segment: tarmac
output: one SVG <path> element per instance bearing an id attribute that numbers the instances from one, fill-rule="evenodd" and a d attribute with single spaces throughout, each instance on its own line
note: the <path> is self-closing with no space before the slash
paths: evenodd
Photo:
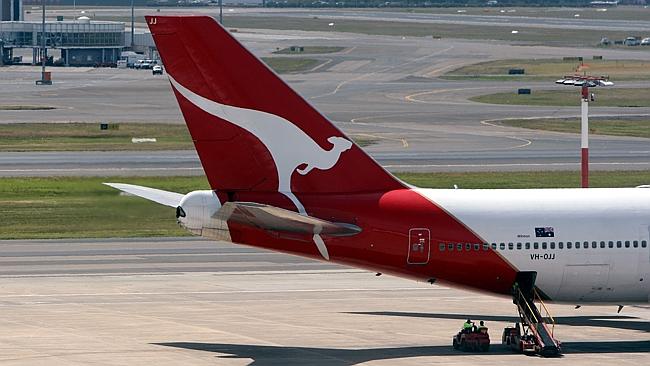
<path id="1" fill-rule="evenodd" d="M 650 314 L 648 306 L 625 307 L 619 315 L 615 306 L 548 305 L 557 323 L 553 332 L 562 341 L 564 357 L 547 359 L 518 355 L 500 343 L 502 329 L 518 321 L 512 300 L 438 285 L 431 285 L 247 247 L 193 238 L 149 238 L 133 239 L 19 240 L 0 242 L 0 365 L 327 365 L 521 365 L 591 365 L 595 364 L 642 365 L 650 363 Z M 378 141 L 365 149 L 384 166 L 393 171 L 522 170 L 579 169 L 579 136 L 494 126 L 490 120 L 510 117 L 577 116 L 579 108 L 496 106 L 467 101 L 470 96 L 525 87 L 562 88 L 537 82 L 529 83 L 449 81 L 438 78 L 444 72 L 469 63 L 497 59 L 603 55 L 606 59 L 650 58 L 650 53 L 623 50 L 577 49 L 519 46 L 496 42 L 371 36 L 334 33 L 254 30 L 236 34 L 257 56 L 270 56 L 275 49 L 298 44 L 340 46 L 346 49 L 336 54 L 309 56 L 324 59 L 324 65 L 307 73 L 283 75 L 284 79 L 347 133 L 366 136 Z M 2 68 L 0 95 L 3 104 L 51 105 L 58 108 L 50 111 L 0 111 L 0 123 L 45 122 L 149 122 L 183 123 L 166 77 L 154 77 L 147 71 L 78 68 L 53 70 L 53 86 L 35 87 L 39 69 L 30 67 Z M 21 152 L 0 154 L 0 176 L 203 174 L 194 151 L 164 151 L 160 152 Z M 645 139 L 592 136 L 592 169 L 648 169 L 650 150 Z M 493 343 L 489 353 L 464 353 L 452 349 L 450 340 L 467 318 L 487 321 Z M 650 114 L 650 108 L 605 108 L 592 106 L 592 115 Z M 542 28 L 557 21 L 566 27 L 577 24 L 575 20 L 513 19 L 508 22 L 533 22 L 528 26 Z M 637 22 L 615 21 L 582 26 L 638 27 Z M 368 16 L 364 11 L 336 15 L 358 20 Z M 490 17 L 474 16 L 461 21 L 491 23 Z M 421 21 L 422 15 L 381 15 Z M 457 22 L 459 17 L 442 16 L 432 20 Z M 621 87 L 642 87 L 644 83 L 620 82 Z M 110 15 L 111 9 L 92 9 Z"/>
<path id="2" fill-rule="evenodd" d="M 281 75 L 287 82 L 346 133 L 370 139 L 376 143 L 364 149 L 391 171 L 458 171 L 579 170 L 579 135 L 527 130 L 493 125 L 491 121 L 504 118 L 567 117 L 579 115 L 579 96 L 576 88 L 576 107 L 547 107 L 492 105 L 468 101 L 471 96 L 495 92 L 514 91 L 522 86 L 537 89 L 567 89 L 551 83 L 447 80 L 438 77 L 445 72 L 469 63 L 505 58 L 530 59 L 544 57 L 582 56 L 588 59 L 597 54 L 609 59 L 650 59 L 650 53 L 620 49 L 571 49 L 554 47 L 513 45 L 494 41 L 441 40 L 318 32 L 246 30 L 234 33 L 258 56 L 272 56 L 275 49 L 297 44 L 341 46 L 346 48 L 338 53 L 306 56 L 323 59 L 324 65 L 306 73 Z M 0 123 L 45 122 L 141 122 L 184 123 L 166 77 L 152 76 L 149 71 L 81 68 L 52 68 L 54 86 L 36 86 L 33 81 L 40 77 L 40 68 L 11 66 L 2 69 L 3 77 L 0 81 L 0 97 L 5 104 L 54 106 L 54 111 L 0 111 Z M 14 153 L 4 154 L 0 161 L 0 176 L 95 175 L 106 168 L 117 175 L 137 175 L 200 174 L 200 165 L 194 152 L 164 151 L 147 154 L 137 153 L 67 153 L 57 160 L 53 154 Z M 650 164 L 650 152 L 645 138 L 591 136 L 592 168 L 610 170 L 646 170 Z M 650 115 L 650 107 L 624 108 L 599 107 L 597 102 L 590 105 L 591 116 Z M 621 81 L 616 87 L 643 87 L 645 82 Z"/>
<path id="3" fill-rule="evenodd" d="M 332 365 L 414 365 L 433 364 L 456 365 L 478 364 L 485 365 L 591 365 L 595 364 L 642 365 L 650 362 L 650 314 L 647 307 L 627 307 L 618 315 L 615 306 L 580 307 L 552 304 L 550 309 L 558 324 L 554 328 L 555 336 L 562 341 L 564 354 L 563 358 L 545 359 L 516 354 L 501 344 L 501 329 L 516 321 L 516 310 L 509 299 L 501 298 L 386 276 L 251 248 L 193 238 L 0 241 L 0 364 L 5 365 L 126 365 Z M 488 353 L 468 353 L 452 350 L 451 340 L 466 318 L 487 321 L 493 345 Z"/>

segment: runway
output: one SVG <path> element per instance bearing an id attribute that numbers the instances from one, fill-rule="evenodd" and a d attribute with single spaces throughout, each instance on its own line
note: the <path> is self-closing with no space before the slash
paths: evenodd
<path id="1" fill-rule="evenodd" d="M 292 9 L 288 11 L 284 9 L 280 11 L 273 9 L 253 9 L 249 10 L 231 12 L 230 14 L 258 16 L 271 13 L 275 16 L 284 17 L 311 18 L 315 16 L 328 19 L 365 20 L 392 22 L 412 22 L 430 24 L 454 24 L 491 27 L 489 26 L 505 26 L 549 29 L 584 29 L 602 31 L 628 31 L 637 32 L 650 30 L 650 23 L 646 21 L 599 19 L 591 19 L 576 17 L 572 19 L 545 17 L 518 16 L 510 13 L 506 16 L 497 14 L 493 15 L 479 15 L 459 13 L 455 14 L 425 13 L 414 13 L 394 11 L 381 11 L 357 9 L 334 10 L 330 9 Z M 578 9 L 575 13 L 581 13 Z"/>
<path id="2" fill-rule="evenodd" d="M 579 166 L 578 135 L 554 133 L 493 126 L 484 122 L 499 118 L 578 116 L 579 107 L 547 107 L 491 105 L 467 101 L 471 96 L 526 87 L 535 89 L 563 88 L 554 84 L 538 82 L 493 82 L 451 81 L 438 78 L 442 73 L 468 63 L 499 58 L 563 57 L 568 52 L 588 58 L 597 53 L 609 59 L 640 58 L 650 59 L 650 53 L 621 50 L 584 49 L 568 51 L 557 47 L 525 47 L 492 42 L 391 37 L 314 32 L 256 31 L 236 33 L 258 56 L 271 56 L 274 49 L 296 44 L 338 45 L 346 48 L 340 53 L 309 56 L 327 60 L 326 66 L 313 72 L 282 75 L 298 92 L 348 134 L 373 140 L 374 144 L 365 148 L 380 164 L 393 171 L 450 171 L 577 170 Z M 166 77 L 154 77 L 147 71 L 79 68 L 53 68 L 54 85 L 50 87 L 34 86 L 39 68 L 9 67 L 2 70 L 0 96 L 5 104 L 53 106 L 57 109 L 46 111 L 0 111 L 0 123 L 45 122 L 149 122 L 184 123 Z M 166 151 L 146 153 L 127 152 L 37 153 L 3 153 L 0 159 L 0 176 L 95 175 L 171 175 L 202 174 L 195 152 Z M 645 139 L 618 137 L 592 136 L 593 169 L 616 170 L 648 169 L 650 153 Z M 596 102 L 591 108 L 591 115 L 650 115 L 650 108 L 599 108 Z M 642 87 L 644 82 L 623 82 L 616 84 L 622 87 Z"/>
<path id="3" fill-rule="evenodd" d="M 492 8 L 491 13 L 477 14 L 471 14 L 472 8 L 463 9 L 459 8 L 453 13 L 432 8 L 430 12 L 414 12 L 400 11 L 396 9 L 355 9 L 351 8 L 337 9 L 320 9 L 274 8 L 229 8 L 225 10 L 225 17 L 233 15 L 258 16 L 269 16 L 313 19 L 315 17 L 330 19 L 367 20 L 393 22 L 412 22 L 428 24 L 455 24 L 485 26 L 505 26 L 547 29 L 584 29 L 602 31 L 626 31 L 637 32 L 650 30 L 650 22 L 640 19 L 608 19 L 606 15 L 595 16 L 590 9 L 574 8 L 573 13 L 566 17 L 553 16 L 548 12 L 546 17 L 543 10 L 533 14 L 529 9 L 520 9 L 519 13 L 511 8 Z M 217 7 L 193 7 L 189 8 L 161 7 L 155 11 L 161 14 L 205 14 L 217 16 L 219 11 Z M 86 12 L 103 17 L 123 17 L 130 16 L 129 10 L 112 7 L 85 7 Z M 56 9 L 52 14 L 69 16 L 75 14 L 71 9 Z M 154 13 L 153 9 L 145 8 L 136 9 L 137 16 Z M 649 13 L 644 9 L 639 7 L 638 14 Z M 576 17 L 575 13 L 584 15 Z M 500 14 L 499 9 L 505 10 Z M 570 11 L 569 7 L 564 11 Z"/>
<path id="4" fill-rule="evenodd" d="M 618 315 L 614 306 L 583 307 L 579 309 L 564 305 L 550 305 L 557 322 L 554 334 L 563 341 L 565 356 L 560 359 L 542 359 L 514 354 L 500 343 L 501 328 L 517 320 L 515 310 L 510 300 L 399 279 L 367 272 L 244 247 L 189 238 L 152 238 L 143 239 L 0 241 L 0 327 L 0 362 L 4 365 L 85 365 L 92 364 L 113 365 L 136 364 L 176 365 L 384 365 L 461 364 L 518 365 L 523 362 L 548 365 L 611 363 L 637 366 L 650 361 L 650 314 L 645 307 L 627 307 Z M 451 337 L 467 317 L 486 321 L 492 337 L 492 349 L 487 355 L 453 351 Z"/>
<path id="5" fill-rule="evenodd" d="M 419 143 L 423 144 L 430 140 L 423 141 L 414 138 L 408 141 L 415 146 L 407 152 L 402 151 L 398 141 L 387 140 L 384 146 L 366 148 L 375 159 L 389 171 L 398 172 L 515 171 L 564 170 L 580 170 L 580 157 L 576 149 L 571 148 L 555 151 L 544 149 L 545 145 L 556 144 L 555 140 L 539 138 L 520 138 L 494 137 L 495 140 L 505 140 L 511 144 L 511 149 L 476 151 L 428 151 L 418 148 Z M 179 151 L 145 152 L 12 152 L 0 154 L 0 177 L 97 176 L 160 176 L 203 175 L 204 172 L 196 152 L 192 150 L 177 150 Z M 631 141 L 625 138 L 618 141 L 608 139 L 593 141 L 592 148 L 594 152 L 591 156 L 591 170 L 650 170 L 650 150 L 645 140 Z M 526 149 L 533 140 L 537 146 Z M 578 139 L 574 138 L 577 145 Z"/>

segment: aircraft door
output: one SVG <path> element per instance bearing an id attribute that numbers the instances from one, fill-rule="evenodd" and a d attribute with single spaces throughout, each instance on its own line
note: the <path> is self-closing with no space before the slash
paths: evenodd
<path id="1" fill-rule="evenodd" d="M 423 228 L 413 228 L 409 230 L 409 244 L 407 262 L 409 264 L 418 264 L 420 265 L 428 263 L 430 255 L 430 233 L 429 229 Z"/>
<path id="2" fill-rule="evenodd" d="M 607 290 L 610 268 L 609 264 L 587 264 L 583 265 L 567 265 L 564 270 L 563 278 L 561 287 L 557 297 L 558 300 L 584 301 L 595 301 L 602 300 L 607 294 Z"/>
<path id="3" fill-rule="evenodd" d="M 642 237 L 641 241 L 646 240 L 648 243 L 647 248 L 648 246 L 648 258 L 650 263 L 650 225 L 646 226 L 643 228 L 648 230 L 642 230 Z"/>

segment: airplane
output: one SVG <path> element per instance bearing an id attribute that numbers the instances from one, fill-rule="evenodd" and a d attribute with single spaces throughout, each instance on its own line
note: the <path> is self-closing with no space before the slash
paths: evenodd
<path id="1" fill-rule="evenodd" d="M 147 21 L 211 188 L 182 194 L 126 184 L 105 183 L 115 188 L 176 209 L 178 223 L 195 235 L 277 251 L 432 283 L 437 283 L 512 298 L 519 312 L 523 334 L 533 335 L 543 357 L 561 353 L 561 343 L 555 339 L 536 301 L 578 304 L 648 304 L 650 297 L 650 189 L 638 188 L 595 189 L 421 189 L 408 184 L 391 175 L 209 16 L 146 16 Z"/>

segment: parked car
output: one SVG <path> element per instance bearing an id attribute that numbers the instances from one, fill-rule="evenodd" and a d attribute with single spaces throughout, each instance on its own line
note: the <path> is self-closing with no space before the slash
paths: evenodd
<path id="1" fill-rule="evenodd" d="M 161 75 L 163 74 L 163 70 L 162 66 L 158 65 L 154 65 L 156 66 L 153 66 L 152 71 L 153 75 Z"/>
<path id="2" fill-rule="evenodd" d="M 650 37 L 647 38 L 643 38 L 645 39 L 641 40 L 641 43 L 640 44 L 644 46 L 646 46 L 650 45 Z"/>
<path id="3" fill-rule="evenodd" d="M 638 38 L 634 37 L 627 37 L 624 42 L 625 45 L 628 46 L 636 46 L 640 45 L 640 41 Z"/>

